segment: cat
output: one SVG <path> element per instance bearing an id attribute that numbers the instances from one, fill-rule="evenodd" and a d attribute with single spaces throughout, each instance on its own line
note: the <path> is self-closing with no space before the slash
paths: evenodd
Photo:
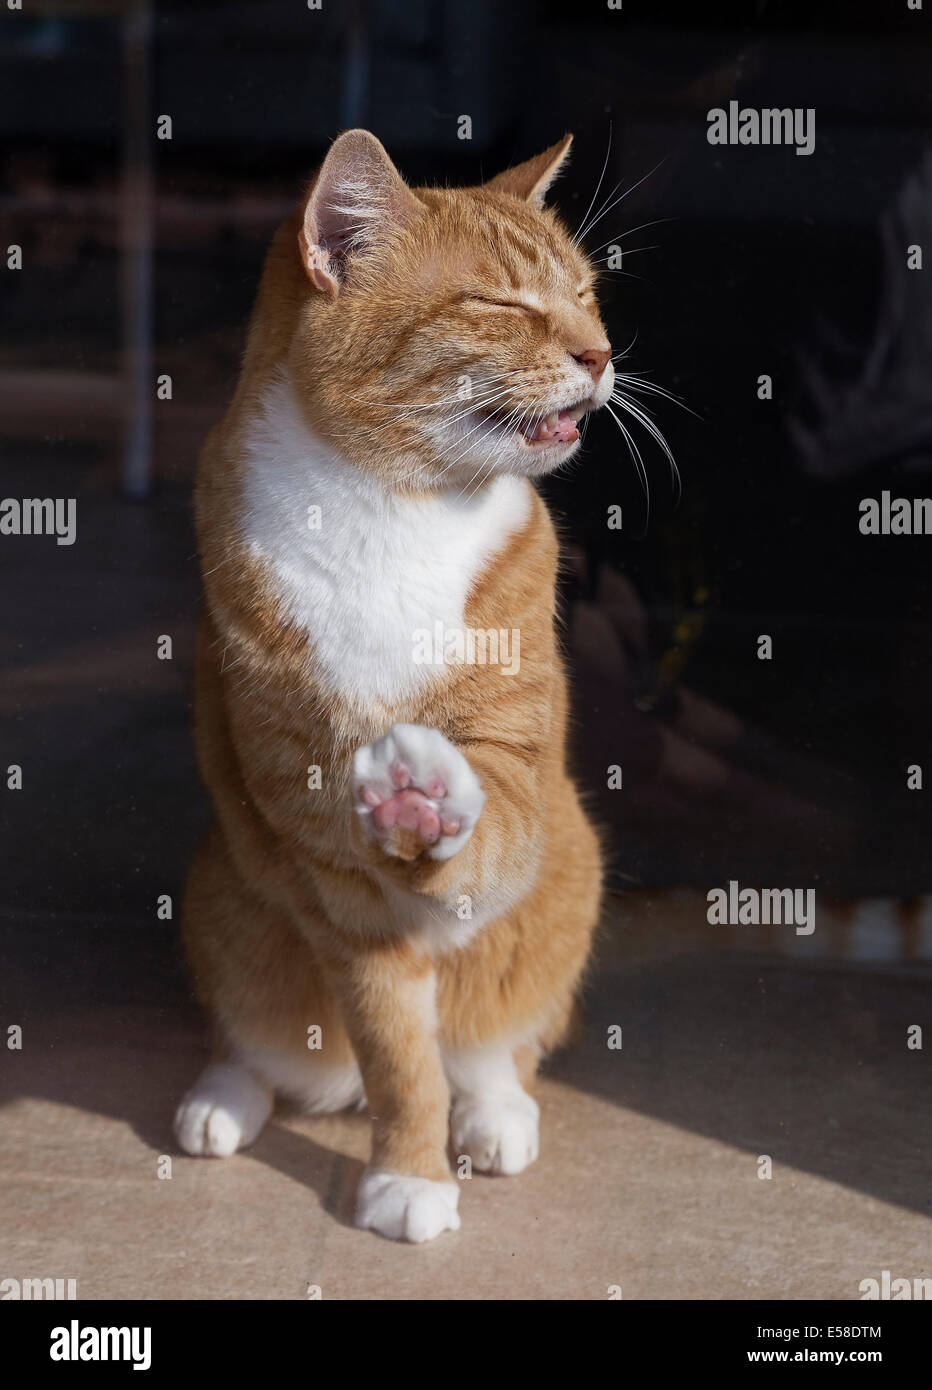
<path id="1" fill-rule="evenodd" d="M 600 844 L 566 769 L 567 688 L 555 626 L 556 532 L 534 483 L 578 451 L 580 418 L 609 399 L 615 374 L 588 261 L 544 198 L 567 157 L 572 136 L 476 188 L 408 188 L 376 137 L 357 129 L 335 139 L 302 204 L 276 233 L 266 261 L 234 399 L 201 454 L 194 502 L 206 600 L 196 656 L 195 734 L 201 771 L 216 817 L 191 866 L 181 928 L 197 993 L 216 1027 L 215 1057 L 178 1108 L 175 1134 L 186 1153 L 225 1156 L 257 1139 L 278 1093 L 314 1113 L 368 1105 L 373 1149 L 358 1190 L 355 1223 L 390 1238 L 423 1242 L 460 1223 L 449 1152 L 481 1171 L 515 1175 L 538 1157 L 538 1106 L 529 1091 L 540 1058 L 566 1037 L 601 906 Z M 520 659 L 504 666 L 474 643 L 472 659 L 415 660 L 418 633 L 520 634 Z"/>

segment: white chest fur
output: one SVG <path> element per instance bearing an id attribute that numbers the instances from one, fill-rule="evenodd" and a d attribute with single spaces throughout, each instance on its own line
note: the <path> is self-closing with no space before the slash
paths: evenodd
<path id="1" fill-rule="evenodd" d="M 437 677 L 438 667 L 416 662 L 417 635 L 442 623 L 445 630 L 462 630 L 468 592 L 488 561 L 529 516 L 530 486 L 525 480 L 504 475 L 477 496 L 467 499 L 452 491 L 416 498 L 397 498 L 364 470 L 346 461 L 313 435 L 303 421 L 292 383 L 284 378 L 271 387 L 247 441 L 242 534 L 251 551 L 271 569 L 282 614 L 307 632 L 321 673 L 333 691 L 349 697 L 390 701 L 413 693 L 421 683 Z"/>

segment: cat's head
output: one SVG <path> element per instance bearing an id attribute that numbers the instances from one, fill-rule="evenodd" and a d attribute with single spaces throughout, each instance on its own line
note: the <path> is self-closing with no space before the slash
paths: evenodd
<path id="1" fill-rule="evenodd" d="M 345 456 L 396 484 L 419 489 L 443 483 L 465 488 L 497 473 L 543 475 L 567 460 L 578 447 L 578 423 L 584 414 L 605 404 L 613 387 L 611 348 L 599 315 L 591 263 L 543 199 L 569 152 L 570 135 L 537 157 L 473 188 L 408 188 L 377 139 L 357 129 L 336 139 L 314 181 L 299 218 L 298 252 L 310 287 L 290 354 L 290 368 L 315 429 Z"/>

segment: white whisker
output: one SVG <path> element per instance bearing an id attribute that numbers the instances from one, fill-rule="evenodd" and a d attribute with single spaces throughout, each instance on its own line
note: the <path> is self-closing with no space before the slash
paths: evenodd
<path id="1" fill-rule="evenodd" d="M 633 192 L 659 169 L 664 162 L 665 158 L 659 161 L 654 167 L 633 185 L 611 202 L 593 217 L 579 235 L 580 240 L 591 232 L 592 228 L 609 212 Z"/>
<path id="2" fill-rule="evenodd" d="M 612 142 L 612 123 L 609 121 L 609 131 L 607 148 L 601 172 L 593 195 L 576 232 L 572 238 L 573 246 L 578 245 L 583 234 L 582 230 L 597 199 L 605 174 L 609 160 Z"/>
<path id="3" fill-rule="evenodd" d="M 650 513 L 650 492 L 648 476 L 640 452 L 634 439 L 608 403 L 605 407 L 621 432 L 627 443 L 645 493 L 647 510 L 645 526 L 649 525 Z"/>

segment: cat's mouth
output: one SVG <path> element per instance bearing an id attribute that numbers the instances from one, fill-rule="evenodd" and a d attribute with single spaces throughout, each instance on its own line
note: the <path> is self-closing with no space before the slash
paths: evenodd
<path id="1" fill-rule="evenodd" d="M 514 411 L 506 408 L 482 413 L 480 418 L 484 424 L 490 427 L 503 438 L 510 437 L 522 444 L 532 448 L 567 446 L 577 441 L 579 437 L 578 425 L 583 416 L 595 405 L 590 396 L 570 406 L 545 413 L 536 410 L 527 412 L 516 419 Z"/>

